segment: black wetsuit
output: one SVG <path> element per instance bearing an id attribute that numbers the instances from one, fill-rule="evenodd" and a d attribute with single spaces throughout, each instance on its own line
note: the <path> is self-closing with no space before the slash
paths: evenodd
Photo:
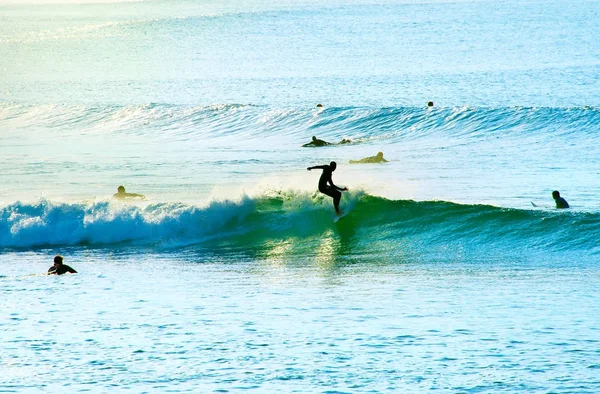
<path id="1" fill-rule="evenodd" d="M 67 273 L 76 273 L 78 272 L 71 267 L 65 264 L 62 264 L 57 267 L 53 266 L 49 268 L 48 272 L 49 276 L 51 274 L 61 275 Z"/>
<path id="2" fill-rule="evenodd" d="M 323 170 L 322 174 L 319 180 L 318 188 L 320 192 L 333 198 L 336 211 L 338 211 L 341 198 L 342 194 L 337 187 L 333 185 L 332 178 L 332 171 L 329 165 L 315 167 Z"/>
<path id="3" fill-rule="evenodd" d="M 559 198 L 555 199 L 556 204 L 556 208 L 568 208 L 570 207 L 567 201 L 562 197 L 557 197 Z"/>
<path id="4" fill-rule="evenodd" d="M 304 147 L 320 147 L 330 145 L 332 144 L 323 140 L 317 139 L 313 139 L 312 141 L 306 144 L 302 145 Z"/>
<path id="5" fill-rule="evenodd" d="M 316 139 L 318 140 L 313 141 L 314 146 L 320 147 L 322 146 L 331 145 L 330 143 L 322 140 Z"/>

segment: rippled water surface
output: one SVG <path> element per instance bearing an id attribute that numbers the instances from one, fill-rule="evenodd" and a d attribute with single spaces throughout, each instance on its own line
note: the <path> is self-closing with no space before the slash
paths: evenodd
<path id="1" fill-rule="evenodd" d="M 0 0 L 0 392 L 37 393 L 287 392 L 344 393 L 600 393 L 600 247 L 600 165 L 600 1 L 375 0 L 274 1 L 106 0 Z M 316 191 L 320 171 L 305 168 L 337 161 L 334 183 L 349 187 L 341 202 L 348 215 L 336 223 L 331 200 Z M 56 253 L 80 273 L 58 277 L 45 275 Z M 111 198 L 119 184 L 147 199 L 122 202 Z M 572 208 L 555 210 L 551 192 L 559 189 Z M 389 163 L 349 164 L 382 151 Z M 333 143 L 323 148 L 303 148 L 313 135 Z"/>
<path id="2" fill-rule="evenodd" d="M 191 253 L 187 258 L 159 255 L 139 259 L 129 255 L 80 254 L 70 263 L 85 274 L 56 277 L 17 275 L 22 271 L 44 272 L 48 265 L 44 255 L 29 254 L 17 270 L 13 255 L 2 255 L 2 265 L 14 267 L 2 280 L 3 373 L 0 383 L 4 390 L 57 392 L 131 390 L 135 392 L 237 392 L 241 391 L 282 392 L 407 392 L 435 390 L 445 392 L 598 392 L 600 385 L 597 372 L 600 367 L 598 305 L 594 292 L 599 284 L 597 267 L 572 267 L 559 262 L 545 267 L 530 267 L 526 262 L 463 264 L 422 264 L 412 261 L 393 265 L 345 264 L 320 253 L 292 263 L 273 258 L 258 261 L 239 256 L 233 261 L 216 257 L 203 259 Z"/>

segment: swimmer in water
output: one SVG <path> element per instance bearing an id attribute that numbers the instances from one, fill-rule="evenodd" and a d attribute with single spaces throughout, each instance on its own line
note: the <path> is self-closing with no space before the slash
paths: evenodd
<path id="1" fill-rule="evenodd" d="M 112 196 L 117 199 L 125 199 L 136 198 L 145 199 L 145 196 L 141 194 L 131 193 L 127 193 L 124 186 L 119 186 L 116 193 Z"/>

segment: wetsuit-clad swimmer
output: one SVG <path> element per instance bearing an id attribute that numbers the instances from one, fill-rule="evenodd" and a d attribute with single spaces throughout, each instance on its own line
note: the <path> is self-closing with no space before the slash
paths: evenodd
<path id="1" fill-rule="evenodd" d="M 570 207 L 567 201 L 562 197 L 560 195 L 559 191 L 553 191 L 552 194 L 552 196 L 556 203 L 556 208 L 562 209 L 564 208 L 568 208 Z"/>
<path id="2" fill-rule="evenodd" d="M 335 161 L 332 161 L 329 165 L 325 165 L 319 166 L 308 167 L 307 170 L 310 171 L 313 169 L 319 169 L 323 170 L 318 184 L 318 188 L 320 192 L 333 198 L 333 203 L 337 214 L 340 215 L 339 205 L 341 198 L 341 191 L 349 190 L 345 187 L 341 188 L 335 185 L 332 180 L 332 172 L 336 170 L 337 165 Z"/>
<path id="3" fill-rule="evenodd" d="M 54 262 L 53 266 L 49 268 L 48 273 L 48 275 L 61 275 L 67 273 L 76 273 L 78 272 L 71 267 L 65 264 L 63 264 L 63 257 L 57 254 L 54 258 Z"/>
<path id="4" fill-rule="evenodd" d="M 323 140 L 316 138 L 316 136 L 312 136 L 312 141 L 301 146 L 306 147 L 320 147 L 329 145 L 333 145 L 332 144 Z"/>

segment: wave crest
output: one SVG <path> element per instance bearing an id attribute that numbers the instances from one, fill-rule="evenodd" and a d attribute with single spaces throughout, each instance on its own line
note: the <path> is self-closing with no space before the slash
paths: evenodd
<path id="1" fill-rule="evenodd" d="M 523 210 L 482 205 L 464 205 L 443 201 L 390 200 L 360 192 L 346 193 L 341 206 L 351 212 L 337 224 L 332 221 L 334 216 L 331 200 L 318 193 L 313 194 L 290 191 L 283 191 L 255 198 L 243 196 L 238 200 L 214 200 L 202 207 L 178 203 L 163 203 L 144 205 L 132 205 L 103 201 L 80 203 L 68 203 L 43 200 L 33 203 L 17 202 L 0 208 L 0 249 L 11 249 L 84 245 L 99 247 L 119 244 L 154 247 L 181 247 L 222 242 L 255 248 L 268 243 L 292 238 L 297 240 L 317 238 L 332 232 L 341 235 L 351 233 L 353 241 L 364 246 L 384 240 L 392 245 L 407 242 L 425 245 L 451 247 L 456 244 L 502 249 L 525 248 L 567 250 L 583 250 L 594 253 L 598 250 L 595 234 L 600 230 L 600 214 L 568 210 Z"/>

